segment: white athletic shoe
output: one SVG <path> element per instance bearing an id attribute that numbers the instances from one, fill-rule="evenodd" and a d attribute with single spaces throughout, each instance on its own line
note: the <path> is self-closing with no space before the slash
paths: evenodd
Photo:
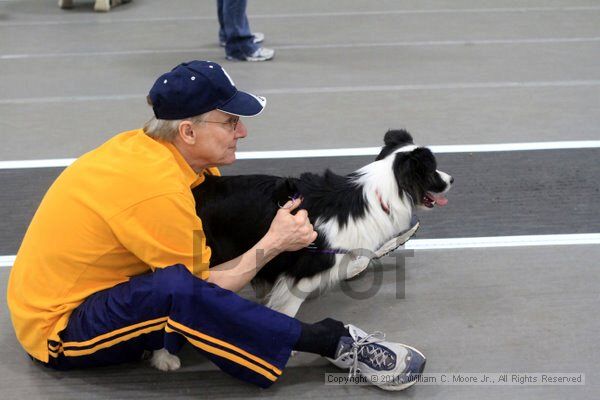
<path id="1" fill-rule="evenodd" d="M 110 9 L 122 4 L 128 3 L 132 0 L 95 0 L 94 10 L 98 12 L 106 12 L 110 11 Z"/>
<path id="2" fill-rule="evenodd" d="M 111 0 L 96 0 L 94 6 L 94 11 L 99 12 L 107 12 L 110 10 L 111 6 Z"/>
<path id="3" fill-rule="evenodd" d="M 275 52 L 273 49 L 261 47 L 250 56 L 246 56 L 246 61 L 251 61 L 255 62 L 260 61 L 267 61 L 273 59 Z"/>
<path id="4" fill-rule="evenodd" d="M 252 55 L 248 56 L 242 56 L 241 58 L 229 56 L 225 56 L 227 60 L 248 61 L 255 62 L 268 61 L 274 58 L 275 51 L 272 49 L 261 47 L 255 51 Z"/>
<path id="5" fill-rule="evenodd" d="M 376 332 L 369 334 L 352 325 L 346 326 L 352 337 L 341 337 L 335 359 L 326 358 L 338 367 L 344 369 L 349 369 L 349 377 L 355 377 L 358 373 L 374 385 L 382 389 L 390 391 L 398 391 L 408 388 L 416 383 L 426 364 L 425 356 L 415 348 L 399 343 L 385 341 L 385 335 L 381 332 Z"/>

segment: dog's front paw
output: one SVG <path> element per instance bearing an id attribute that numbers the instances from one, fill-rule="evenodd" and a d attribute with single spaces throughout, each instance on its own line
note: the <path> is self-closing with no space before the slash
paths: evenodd
<path id="1" fill-rule="evenodd" d="M 396 236 L 385 243 L 378 249 L 374 253 L 374 258 L 380 258 L 390 253 L 406 243 L 416 233 L 420 226 L 420 223 L 417 221 L 412 227 Z"/>
<path id="2" fill-rule="evenodd" d="M 176 370 L 180 368 L 181 364 L 179 357 L 175 355 L 171 354 L 165 349 L 161 349 L 154 352 L 150 361 L 151 365 L 159 370 L 164 371 L 172 371 Z"/>
<path id="3" fill-rule="evenodd" d="M 361 256 L 357 256 L 357 258 L 353 260 L 348 263 L 346 272 L 345 273 L 346 277 L 343 279 L 347 280 L 355 277 L 365 270 L 368 266 L 371 260 L 370 258 Z"/>

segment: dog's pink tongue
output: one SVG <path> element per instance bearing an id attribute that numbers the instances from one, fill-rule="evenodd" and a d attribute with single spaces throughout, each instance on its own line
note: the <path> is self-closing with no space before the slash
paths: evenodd
<path id="1" fill-rule="evenodd" d="M 441 195 L 437 196 L 433 196 L 435 197 L 436 205 L 440 206 L 444 207 L 443 206 L 447 205 L 448 201 L 448 199 Z"/>

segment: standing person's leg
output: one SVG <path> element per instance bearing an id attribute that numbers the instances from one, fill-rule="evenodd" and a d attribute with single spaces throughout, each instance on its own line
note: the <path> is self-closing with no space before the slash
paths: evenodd
<path id="1" fill-rule="evenodd" d="M 217 5 L 220 27 L 219 37 L 221 42 L 225 42 L 226 58 L 247 61 L 265 61 L 273 58 L 274 50 L 263 48 L 257 43 L 263 39 L 257 41 L 251 31 L 246 13 L 247 4 L 247 0 L 218 0 Z"/>
<path id="2" fill-rule="evenodd" d="M 217 0 L 217 11 L 219 26 L 219 31 L 218 35 L 219 39 L 219 43 L 223 46 L 225 46 L 227 41 L 227 37 L 226 37 L 224 24 L 223 13 L 223 0 Z"/>

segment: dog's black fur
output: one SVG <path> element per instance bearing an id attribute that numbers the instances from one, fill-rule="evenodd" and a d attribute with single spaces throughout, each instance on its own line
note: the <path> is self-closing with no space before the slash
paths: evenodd
<path id="1" fill-rule="evenodd" d="M 363 187 L 355 182 L 362 174 L 361 170 L 342 177 L 328 170 L 324 174 L 304 173 L 298 178 L 286 178 L 265 175 L 217 176 L 207 176 L 204 182 L 193 190 L 198 214 L 202 221 L 207 244 L 212 250 L 211 265 L 217 265 L 240 255 L 256 244 L 267 232 L 278 208 L 293 196 L 300 196 L 304 199 L 300 207 L 307 210 L 310 220 L 319 234 L 314 245 L 321 249 L 330 249 L 333 241 L 317 224 L 317 218 L 321 221 L 335 219 L 341 229 L 354 221 L 370 217 L 373 206 L 379 208 L 381 204 L 367 201 Z M 410 151 L 393 154 L 399 148 L 414 144 L 411 135 L 403 130 L 387 131 L 384 140 L 385 144 L 375 161 L 382 160 L 389 156 L 394 156 L 392 171 L 397 187 L 397 197 L 402 200 L 406 193 L 420 205 L 427 192 L 443 193 L 449 186 L 436 171 L 436 161 L 430 150 L 418 146 Z M 264 267 L 254 279 L 273 285 L 281 275 L 289 276 L 297 282 L 303 278 L 314 276 L 333 267 L 335 263 L 334 254 L 318 253 L 304 249 L 299 251 L 282 253 Z M 382 237 L 380 245 L 389 238 Z"/>

